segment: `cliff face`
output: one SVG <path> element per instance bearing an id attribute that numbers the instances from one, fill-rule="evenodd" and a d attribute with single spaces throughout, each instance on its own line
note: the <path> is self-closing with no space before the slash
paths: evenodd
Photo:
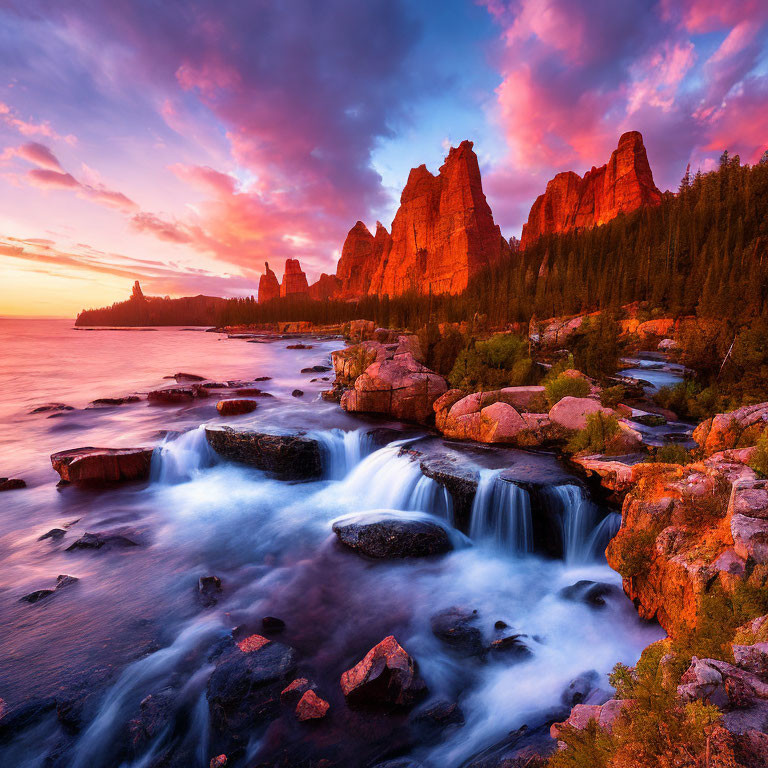
<path id="1" fill-rule="evenodd" d="M 302 270 L 298 259 L 289 259 L 286 260 L 284 273 L 282 282 L 280 286 L 280 296 L 284 297 L 296 294 L 308 294 L 309 289 L 305 273 Z"/>
<path id="2" fill-rule="evenodd" d="M 617 148 L 606 165 L 591 169 L 583 178 L 573 172 L 558 173 L 547 185 L 546 192 L 537 198 L 531 209 L 527 223 L 523 227 L 521 247 L 525 248 L 542 235 L 566 232 L 605 224 L 620 213 L 628 213 L 647 205 L 655 205 L 661 202 L 661 194 L 655 185 L 641 134 L 637 132 L 629 132 L 622 135 Z"/>
<path id="3" fill-rule="evenodd" d="M 376 267 L 373 259 L 374 253 L 374 237 L 362 221 L 358 221 L 347 235 L 337 267 L 336 276 L 339 280 L 341 285 L 341 293 L 345 296 L 353 297 L 366 294 L 370 285 L 371 277 Z"/>
<path id="4" fill-rule="evenodd" d="M 457 294 L 465 289 L 470 278 L 482 268 L 496 261 L 509 247 L 496 225 L 482 189 L 479 167 L 472 142 L 463 141 L 458 148 L 452 148 L 437 176 L 433 176 L 424 165 L 411 170 L 408 181 L 401 195 L 401 204 L 393 222 L 391 235 L 380 224 L 372 245 L 372 251 L 363 261 L 374 266 L 367 292 L 371 294 L 395 296 L 409 291 Z M 361 252 L 368 253 L 371 243 L 362 232 L 356 241 Z"/>
<path id="5" fill-rule="evenodd" d="M 325 300 L 336 297 L 339 293 L 341 289 L 341 282 L 336 276 L 322 273 L 317 281 L 309 286 L 308 292 L 311 299 L 319 301 Z"/>
<path id="6" fill-rule="evenodd" d="M 268 263 L 265 261 L 265 273 L 260 277 L 258 291 L 258 302 L 263 303 L 276 298 L 280 297 L 280 287 L 276 275 L 269 267 Z"/>

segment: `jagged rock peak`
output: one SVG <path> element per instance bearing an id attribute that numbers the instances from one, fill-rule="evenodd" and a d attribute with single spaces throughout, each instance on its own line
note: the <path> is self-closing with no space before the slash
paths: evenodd
<path id="1" fill-rule="evenodd" d="M 661 200 L 661 193 L 655 185 L 641 134 L 635 130 L 623 134 L 608 163 L 598 168 L 594 167 L 582 177 L 572 171 L 558 173 L 547 185 L 545 193 L 537 198 L 531 209 L 528 220 L 523 229 L 520 247 L 525 248 L 541 236 L 597 226 L 607 223 L 621 213 L 628 213 L 647 205 L 657 205 Z"/>
<path id="2" fill-rule="evenodd" d="M 285 264 L 285 268 L 282 282 L 280 286 L 280 296 L 284 297 L 297 294 L 309 294 L 309 288 L 305 274 L 302 270 L 298 259 L 287 258 Z"/>
<path id="3" fill-rule="evenodd" d="M 139 300 L 143 300 L 145 298 L 138 280 L 136 280 L 133 286 L 131 295 L 131 299 Z"/>
<path id="4" fill-rule="evenodd" d="M 280 285 L 275 274 L 270 268 L 268 262 L 265 262 L 265 273 L 260 277 L 258 291 L 258 302 L 262 303 L 280 297 Z"/>

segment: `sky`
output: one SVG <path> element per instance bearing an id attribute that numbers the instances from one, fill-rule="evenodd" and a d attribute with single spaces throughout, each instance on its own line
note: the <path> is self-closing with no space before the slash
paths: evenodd
<path id="1" fill-rule="evenodd" d="M 357 222 L 390 224 L 410 168 L 424 163 L 435 173 L 450 147 L 471 138 L 480 161 L 484 190 L 505 236 L 519 235 L 531 205 L 555 173 L 566 170 L 585 171 L 606 162 L 624 130 L 642 131 L 657 187 L 675 190 L 686 167 L 712 169 L 724 148 L 751 164 L 768 148 L 768 3 L 763 0 L 478 0 L 0 0 L 0 315 L 74 316 L 79 310 L 126 299 L 136 278 L 151 295 L 252 295 L 267 260 L 280 278 L 285 258 L 298 258 L 311 280 L 334 270 L 346 232 Z"/>

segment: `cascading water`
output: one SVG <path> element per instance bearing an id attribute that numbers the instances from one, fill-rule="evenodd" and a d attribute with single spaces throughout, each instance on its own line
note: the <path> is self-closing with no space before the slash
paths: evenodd
<path id="1" fill-rule="evenodd" d="M 469 535 L 473 541 L 490 541 L 499 548 L 516 553 L 528 553 L 533 551 L 533 531 L 529 493 L 517 485 L 499 478 L 500 471 L 484 469 L 480 471 L 480 477 L 472 508 Z"/>
<path id="2" fill-rule="evenodd" d="M 611 540 L 617 534 L 621 524 L 622 518 L 621 514 L 617 512 L 611 512 L 599 522 L 590 535 L 588 544 L 589 556 L 593 559 L 598 559 L 604 556 L 605 550 Z"/>
<path id="3" fill-rule="evenodd" d="M 151 464 L 151 482 L 169 485 L 184 482 L 193 479 L 206 469 L 217 463 L 218 457 L 207 441 L 204 424 L 197 428 L 174 437 L 166 437 L 153 453 Z"/>
<path id="4" fill-rule="evenodd" d="M 357 507 L 365 509 L 385 509 L 422 512 L 434 515 L 452 523 L 453 519 L 453 506 L 451 496 L 443 486 L 423 474 L 418 463 L 409 456 L 401 454 L 401 449 L 408 441 L 396 441 L 368 456 L 354 468 L 335 490 L 339 495 L 355 500 Z"/>
<path id="5" fill-rule="evenodd" d="M 563 559 L 568 563 L 584 562 L 592 559 L 591 537 L 597 521 L 597 509 L 580 486 L 573 484 L 564 484 L 548 487 L 544 495 L 554 508 L 561 522 L 563 543 Z"/>
<path id="6" fill-rule="evenodd" d="M 311 433 L 320 446 L 323 454 L 323 467 L 325 479 L 341 480 L 367 456 L 371 453 L 375 446 L 369 431 L 362 429 L 347 431 L 335 428 L 328 430 L 319 430 Z"/>

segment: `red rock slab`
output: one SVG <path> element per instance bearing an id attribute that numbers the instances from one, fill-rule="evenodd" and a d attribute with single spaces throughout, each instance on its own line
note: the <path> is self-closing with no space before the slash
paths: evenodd
<path id="1" fill-rule="evenodd" d="M 309 689 L 303 694 L 296 707 L 296 715 L 298 720 L 302 722 L 310 720 L 317 720 L 325 717 L 330 706 L 328 702 L 318 696 L 313 690 Z"/>
<path id="2" fill-rule="evenodd" d="M 51 464 L 63 481 L 73 483 L 106 482 L 116 482 L 147 479 L 149 475 L 152 452 L 150 448 L 130 448 L 122 449 L 83 447 L 51 454 Z"/>

